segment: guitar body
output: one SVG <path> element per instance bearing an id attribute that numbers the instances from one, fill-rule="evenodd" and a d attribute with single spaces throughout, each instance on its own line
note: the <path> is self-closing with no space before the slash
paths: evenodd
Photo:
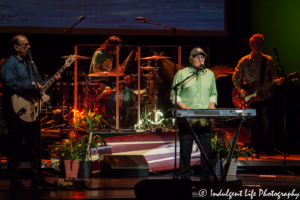
<path id="1" fill-rule="evenodd" d="M 36 121 L 37 118 L 39 113 L 38 114 L 38 110 L 41 111 L 42 104 L 50 100 L 50 97 L 44 93 L 45 94 L 42 94 L 41 100 L 35 99 L 37 98 L 27 97 L 22 97 L 18 95 L 14 94 L 11 98 L 11 101 L 13 109 L 17 116 L 17 117 L 26 122 L 32 122 Z M 38 101 L 40 101 L 40 109 L 38 109 Z"/>
<path id="2" fill-rule="evenodd" d="M 45 92 L 54 82 L 55 80 L 55 75 L 43 86 L 39 90 L 40 97 L 38 98 L 34 95 L 30 95 L 22 96 L 14 94 L 11 98 L 11 102 L 13 110 L 15 114 L 15 117 L 17 117 L 26 122 L 33 122 L 37 120 L 38 115 L 38 111 L 41 111 L 42 104 L 50 100 L 50 99 L 49 95 L 46 95 Z M 75 61 L 75 57 L 72 55 L 70 55 L 65 62 L 64 66 L 60 68 L 58 72 L 56 73 L 60 74 Z M 38 108 L 39 106 L 39 101 L 40 103 L 40 108 Z"/>
<path id="3" fill-rule="evenodd" d="M 234 88 L 232 95 L 233 103 L 236 108 L 243 109 L 247 109 L 250 105 L 252 101 L 256 101 L 259 100 L 259 95 L 258 97 L 257 92 L 251 93 L 244 97 L 242 97 L 240 92 L 239 92 L 237 88 Z M 251 91 L 257 87 L 258 83 L 259 82 L 252 82 L 251 84 L 243 87 L 246 91 Z"/>

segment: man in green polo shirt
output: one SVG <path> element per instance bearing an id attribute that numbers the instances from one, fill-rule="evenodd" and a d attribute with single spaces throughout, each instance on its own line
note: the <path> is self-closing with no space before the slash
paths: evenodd
<path id="1" fill-rule="evenodd" d="M 205 60 L 208 55 L 200 48 L 195 48 L 191 51 L 189 59 L 191 65 L 177 72 L 174 78 L 173 86 L 182 81 L 189 76 L 196 70 L 198 73 L 187 80 L 178 87 L 178 92 L 176 98 L 173 90 L 171 94 L 171 99 L 174 105 L 177 97 L 177 106 L 181 109 L 214 109 L 217 102 L 217 93 L 214 73 L 208 69 L 203 69 Z M 180 179 L 191 179 L 190 162 L 193 144 L 193 137 L 191 133 L 186 130 L 188 130 L 185 124 L 178 121 L 178 125 L 180 138 Z M 194 131 L 198 136 L 201 145 L 209 160 L 211 157 L 211 124 L 204 119 L 192 119 L 191 124 Z M 200 172 L 201 181 L 209 181 L 208 177 L 210 172 L 207 164 L 204 159 L 201 159 Z"/>

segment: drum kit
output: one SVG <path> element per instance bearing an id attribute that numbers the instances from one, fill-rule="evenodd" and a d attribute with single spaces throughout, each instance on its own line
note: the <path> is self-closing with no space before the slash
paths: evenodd
<path id="1" fill-rule="evenodd" d="M 116 123 L 116 97 L 115 84 L 113 81 L 112 88 L 105 84 L 109 77 L 117 77 L 116 73 L 106 72 L 100 72 L 102 73 L 89 74 L 85 74 L 85 81 L 77 82 L 77 109 L 80 111 L 85 106 L 94 112 L 103 114 L 108 123 L 113 127 Z M 146 129 L 151 127 L 150 121 L 155 117 L 157 96 L 157 78 L 159 67 L 157 67 L 157 60 L 169 58 L 171 57 L 155 56 L 140 58 L 143 60 L 148 60 L 148 66 L 141 67 L 143 79 L 145 86 L 143 90 L 140 90 L 142 111 L 141 120 L 144 128 Z M 138 122 L 138 90 L 136 90 L 137 82 L 137 74 L 126 75 L 121 73 L 118 75 L 125 78 L 119 81 L 119 129 L 132 129 Z M 51 102 L 53 108 L 65 108 L 69 105 L 73 105 L 73 101 L 74 83 L 62 83 L 58 82 L 52 89 Z M 155 67 L 150 66 L 151 60 L 155 59 Z M 81 56 L 83 57 L 78 59 L 87 59 L 88 57 Z"/>

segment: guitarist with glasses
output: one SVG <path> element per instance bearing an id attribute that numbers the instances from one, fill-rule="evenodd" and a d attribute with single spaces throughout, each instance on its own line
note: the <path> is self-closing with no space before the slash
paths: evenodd
<path id="1" fill-rule="evenodd" d="M 11 182 L 11 189 L 25 189 L 25 187 L 21 181 L 20 174 L 20 170 L 21 148 L 23 143 L 23 139 L 27 140 L 30 153 L 30 160 L 32 175 L 32 184 L 34 187 L 45 186 L 49 183 L 44 180 L 38 180 L 41 164 L 41 159 L 39 151 L 39 141 L 41 141 L 39 119 L 32 122 L 26 122 L 19 119 L 13 111 L 11 99 L 13 95 L 17 95 L 22 96 L 31 94 L 38 90 L 39 91 L 48 80 L 41 80 L 38 70 L 34 62 L 30 62 L 28 51 L 31 47 L 29 42 L 25 35 L 21 34 L 16 34 L 11 40 L 11 46 L 12 55 L 6 60 L 1 69 L 1 80 L 3 91 L 3 116 L 6 122 L 8 131 L 8 140 L 10 148 L 8 152 L 8 170 Z M 61 77 L 59 73 L 54 76 L 57 81 Z M 38 86 L 32 82 L 39 82 Z"/>
<path id="2" fill-rule="evenodd" d="M 244 56 L 238 63 L 233 74 L 232 79 L 235 88 L 233 92 L 233 101 L 236 107 L 243 108 L 249 107 L 256 110 L 257 114 L 255 118 L 250 119 L 250 128 L 252 148 L 257 152 L 256 157 L 259 158 L 259 153 L 264 149 L 267 155 L 273 155 L 274 151 L 272 143 L 272 118 L 273 100 L 272 98 L 273 92 L 271 87 L 263 87 L 274 80 L 277 85 L 282 85 L 284 82 L 283 78 L 278 78 L 276 71 L 275 71 L 273 59 L 269 56 L 262 53 L 264 41 L 263 35 L 259 34 L 254 34 L 249 40 L 252 51 L 249 55 Z M 259 87 L 263 88 L 254 93 L 252 92 Z M 239 101 L 240 98 L 245 98 L 246 101 Z M 251 97 L 251 101 L 247 100 Z"/>

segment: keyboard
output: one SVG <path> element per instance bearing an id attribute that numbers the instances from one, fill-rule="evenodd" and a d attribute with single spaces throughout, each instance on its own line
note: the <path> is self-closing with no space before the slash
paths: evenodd
<path id="1" fill-rule="evenodd" d="M 243 109 L 227 108 L 223 108 L 221 109 L 190 109 L 192 110 L 178 109 L 177 112 L 177 116 L 179 117 L 198 118 L 204 117 L 213 118 L 232 117 L 255 117 L 256 115 L 256 110 L 254 109 Z M 170 111 L 169 109 L 165 115 L 165 118 L 174 118 L 175 116 L 175 110 L 171 109 Z"/>

